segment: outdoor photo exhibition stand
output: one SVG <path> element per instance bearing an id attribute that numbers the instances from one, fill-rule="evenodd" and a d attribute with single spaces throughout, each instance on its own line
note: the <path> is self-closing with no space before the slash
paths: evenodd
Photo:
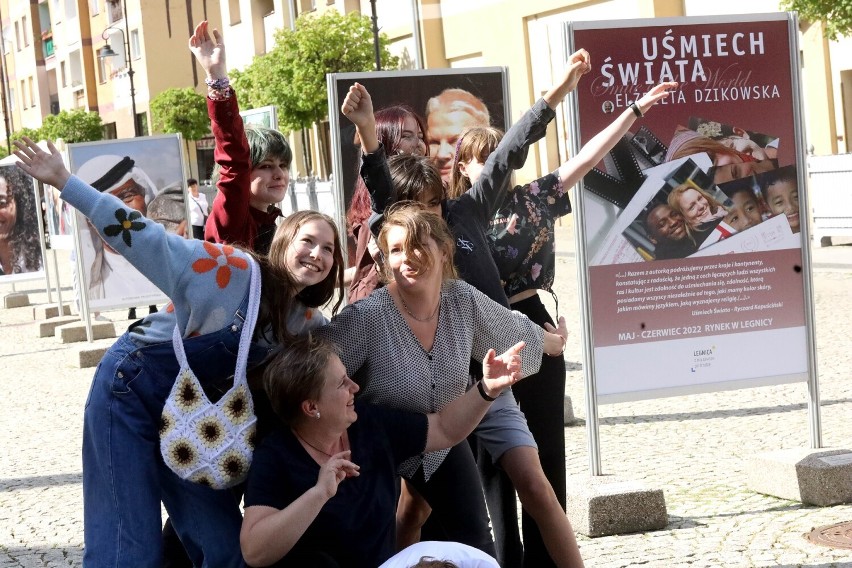
<path id="1" fill-rule="evenodd" d="M 808 382 L 811 450 L 821 448 L 818 378 L 816 364 L 803 126 L 802 122 L 797 19 L 790 13 L 754 15 L 567 23 L 567 54 L 583 47 L 592 54 L 593 70 L 582 80 L 574 98 L 574 153 L 659 81 L 678 81 L 679 87 L 636 123 L 600 165 L 583 179 L 576 197 L 578 264 L 583 322 L 590 467 L 592 476 L 602 476 L 597 404 L 796 382 Z"/>
<path id="2" fill-rule="evenodd" d="M 181 219 L 163 219 L 159 221 L 175 223 L 184 220 L 190 236 L 184 151 L 179 134 L 73 144 L 68 145 L 68 159 L 70 171 L 98 189 L 116 195 L 130 207 L 155 220 L 150 214 L 156 200 L 183 198 L 183 214 Z M 167 303 L 169 299 L 121 256 L 108 247 L 82 214 L 76 211 L 71 214 L 76 255 L 76 266 L 81 315 L 85 326 L 88 341 L 99 338 L 93 331 L 92 319 L 94 312 Z"/>
<path id="3" fill-rule="evenodd" d="M 355 126 L 339 111 L 351 85 L 357 82 L 365 86 L 372 98 L 374 111 L 379 112 L 393 105 L 406 105 L 427 122 L 429 100 L 442 95 L 468 101 L 479 100 L 478 104 L 487 109 L 484 114 L 489 124 L 505 131 L 509 125 L 508 71 L 503 67 L 484 67 L 486 68 L 440 69 L 424 71 L 394 71 L 362 73 L 340 73 L 327 75 L 329 99 L 329 119 L 330 123 L 336 219 L 342 231 L 346 232 L 346 215 L 354 191 L 360 165 L 360 146 L 355 143 Z M 438 153 L 438 148 L 430 150 L 430 156 L 436 157 Z M 350 252 L 354 255 L 354 242 L 349 242 Z"/>

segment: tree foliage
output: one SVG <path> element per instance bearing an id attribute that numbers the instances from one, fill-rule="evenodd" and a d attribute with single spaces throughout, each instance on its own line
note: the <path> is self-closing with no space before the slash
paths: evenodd
<path id="1" fill-rule="evenodd" d="M 326 80 L 326 73 L 369 71 L 373 69 L 375 59 L 371 19 L 354 12 L 344 15 L 334 10 L 329 10 L 320 15 L 304 14 L 296 20 L 295 30 L 283 29 L 276 32 L 274 48 L 263 56 L 257 57 L 249 67 L 232 78 L 242 100 L 250 108 L 274 104 L 278 107 L 279 124 L 282 130 L 295 130 L 308 127 L 327 118 L 328 102 Z M 392 56 L 387 48 L 388 38 L 382 34 L 379 43 L 383 69 L 396 69 L 400 63 L 398 57 Z"/>
<path id="2" fill-rule="evenodd" d="M 35 129 L 27 127 L 22 128 L 13 132 L 10 137 L 12 141 L 17 140 L 22 140 L 25 136 L 35 141 L 43 140 L 44 137 L 42 136 L 41 129 Z"/>
<path id="3" fill-rule="evenodd" d="M 188 87 L 183 89 L 171 88 L 160 93 L 150 101 L 150 108 L 154 132 L 167 133 L 180 133 L 185 140 L 199 140 L 208 134 L 210 130 L 210 122 L 208 117 L 205 97 L 197 92 L 192 88 Z"/>
<path id="4" fill-rule="evenodd" d="M 825 35 L 828 39 L 835 40 L 840 37 L 852 35 L 852 0 L 781 0 L 780 6 L 782 10 L 790 10 L 797 11 L 801 20 L 808 22 L 822 21 L 825 26 Z"/>
<path id="5" fill-rule="evenodd" d="M 102 140 L 103 136 L 103 124 L 99 114 L 81 109 L 64 110 L 55 115 L 49 115 L 44 118 L 42 126 L 39 132 L 40 138 L 54 140 L 62 138 L 66 143 L 73 143 Z"/>

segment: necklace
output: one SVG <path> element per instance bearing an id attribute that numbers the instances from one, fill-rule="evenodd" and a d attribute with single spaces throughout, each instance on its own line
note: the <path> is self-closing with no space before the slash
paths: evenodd
<path id="1" fill-rule="evenodd" d="M 290 429 L 298 439 L 311 448 L 324 455 L 330 458 L 334 456 L 318 448 L 303 438 L 295 429 Z"/>
<path id="2" fill-rule="evenodd" d="M 438 313 L 441 302 L 441 296 L 439 293 L 439 300 L 434 310 L 430 316 L 424 318 L 420 318 L 414 315 L 405 301 L 401 292 L 402 291 L 397 290 L 400 300 L 402 303 L 404 308 L 408 315 L 416 321 L 421 322 L 426 322 L 431 320 L 435 318 Z"/>

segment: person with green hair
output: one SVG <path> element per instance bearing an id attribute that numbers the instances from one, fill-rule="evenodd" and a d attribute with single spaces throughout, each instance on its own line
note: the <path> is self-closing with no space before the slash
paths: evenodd
<path id="1" fill-rule="evenodd" d="M 268 251 L 278 218 L 283 215 L 277 204 L 282 201 L 289 187 L 292 152 L 285 135 L 274 129 L 255 126 L 245 127 L 240 116 L 236 95 L 227 76 L 225 49 L 220 32 L 214 29 L 210 37 L 207 21 L 199 23 L 190 41 L 190 49 L 205 71 L 208 88 L 207 105 L 215 142 L 214 156 L 217 166 L 214 177 L 218 191 L 205 227 L 205 237 L 207 241 L 241 245 L 263 254 Z"/>

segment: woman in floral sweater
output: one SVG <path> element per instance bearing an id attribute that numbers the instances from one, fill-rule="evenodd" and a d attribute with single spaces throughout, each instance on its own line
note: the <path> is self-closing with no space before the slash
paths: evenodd
<path id="1" fill-rule="evenodd" d="M 187 239 L 169 233 L 112 195 L 101 193 L 66 171 L 59 153 L 50 142 L 48 154 L 26 138 L 16 143 L 20 167 L 38 180 L 60 189 L 62 198 L 86 215 L 108 245 L 124 256 L 173 301 L 168 307 L 132 325 L 108 350 L 95 373 L 85 409 L 83 438 L 84 562 L 87 566 L 161 566 L 162 560 L 160 504 L 162 500 L 195 566 L 243 566 L 239 545 L 241 513 L 233 493 L 182 480 L 166 466 L 160 452 L 159 436 L 162 410 L 180 368 L 171 341 L 177 326 L 190 366 L 211 400 L 231 387 L 242 327 L 246 320 L 252 273 L 259 270 L 260 305 L 248 357 L 249 368 L 263 360 L 277 343 L 325 322 L 316 307 L 327 303 L 342 284 L 343 266 L 338 232 L 331 218 L 312 211 L 291 215 L 277 229 L 267 258 L 257 258 L 232 246 Z M 236 403 L 224 412 L 237 421 L 246 407 Z M 228 467 L 246 467 L 229 462 Z"/>

